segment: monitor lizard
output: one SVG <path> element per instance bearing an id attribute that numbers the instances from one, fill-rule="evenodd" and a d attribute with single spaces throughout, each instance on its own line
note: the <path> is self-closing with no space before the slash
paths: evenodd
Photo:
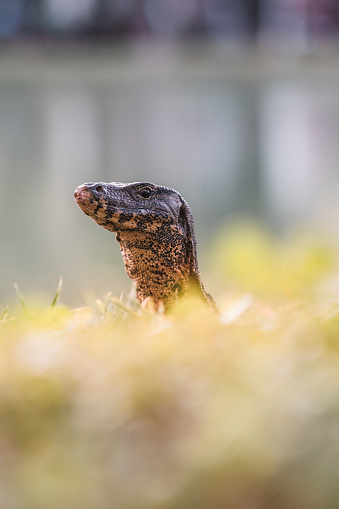
<path id="1" fill-rule="evenodd" d="M 141 304 L 150 301 L 157 311 L 163 308 L 167 312 L 179 298 L 190 293 L 197 294 L 208 304 L 216 309 L 214 299 L 205 291 L 199 272 L 193 218 L 191 211 L 187 203 L 178 192 L 170 188 L 147 182 L 119 183 L 88 182 L 77 187 L 74 193 L 76 202 L 83 212 L 104 228 L 117 234 L 115 239 L 119 242 L 127 274 L 135 284 L 137 299 Z"/>

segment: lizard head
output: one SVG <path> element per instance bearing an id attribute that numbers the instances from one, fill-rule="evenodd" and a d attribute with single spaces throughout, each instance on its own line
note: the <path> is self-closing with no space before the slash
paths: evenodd
<path id="1" fill-rule="evenodd" d="M 154 234 L 164 232 L 169 228 L 174 232 L 185 236 L 188 222 L 187 212 L 194 223 L 188 206 L 179 193 L 172 189 L 146 182 L 140 182 L 127 184 L 114 182 L 110 183 L 99 182 L 95 183 L 90 182 L 77 187 L 74 194 L 76 202 L 83 212 L 100 225 L 110 231 L 116 232 L 131 231 Z"/>

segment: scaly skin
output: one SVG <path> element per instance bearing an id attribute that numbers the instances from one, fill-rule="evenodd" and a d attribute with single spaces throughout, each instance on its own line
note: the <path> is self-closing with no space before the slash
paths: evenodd
<path id="1" fill-rule="evenodd" d="M 104 228 L 117 233 L 116 239 L 120 244 L 127 274 L 135 284 L 137 298 L 140 303 L 151 300 L 156 310 L 163 306 L 166 311 L 181 297 L 191 292 L 197 293 L 211 306 L 216 307 L 212 297 L 205 291 L 199 275 L 194 231 L 193 216 L 187 203 L 175 190 L 145 182 L 139 183 L 91 183 L 84 183 L 76 189 L 74 195 L 77 203 L 83 212 Z"/>

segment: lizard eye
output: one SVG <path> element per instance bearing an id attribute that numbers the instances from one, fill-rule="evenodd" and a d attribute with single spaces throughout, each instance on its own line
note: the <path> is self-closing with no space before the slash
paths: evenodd
<path id="1" fill-rule="evenodd" d="M 96 186 L 96 191 L 98 192 L 102 192 L 103 191 L 103 187 L 99 185 L 100 186 Z"/>
<path id="2" fill-rule="evenodd" d="M 150 198 L 152 193 L 152 189 L 148 187 L 144 187 L 146 188 L 142 188 L 139 192 L 139 194 L 142 198 L 146 199 L 148 199 Z"/>

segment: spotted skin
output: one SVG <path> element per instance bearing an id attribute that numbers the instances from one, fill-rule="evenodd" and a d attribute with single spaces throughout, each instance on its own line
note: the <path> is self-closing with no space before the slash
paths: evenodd
<path id="1" fill-rule="evenodd" d="M 204 290 L 198 268 L 193 219 L 189 206 L 179 193 L 172 189 L 146 182 L 128 183 L 96 183 L 90 182 L 77 187 L 74 194 L 76 202 L 83 212 L 104 228 L 116 233 L 116 239 L 120 244 L 126 272 L 135 284 L 137 298 L 140 303 L 151 301 L 156 311 L 163 307 L 167 312 L 179 298 L 191 292 L 197 293 L 211 306 L 216 307 L 212 297 Z"/>

